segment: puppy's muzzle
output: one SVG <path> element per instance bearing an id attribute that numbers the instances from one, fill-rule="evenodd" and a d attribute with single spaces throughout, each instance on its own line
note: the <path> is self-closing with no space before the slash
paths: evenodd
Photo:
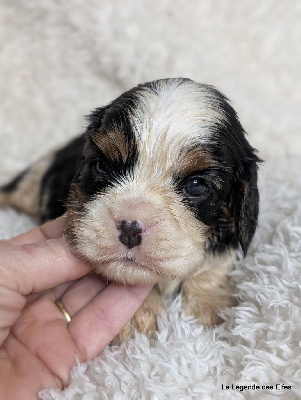
<path id="1" fill-rule="evenodd" d="M 133 221 L 121 220 L 118 225 L 117 228 L 120 232 L 119 239 L 122 243 L 130 249 L 141 244 L 142 240 L 142 233 L 144 229 L 143 227 L 143 223 L 142 223 L 138 221 Z"/>

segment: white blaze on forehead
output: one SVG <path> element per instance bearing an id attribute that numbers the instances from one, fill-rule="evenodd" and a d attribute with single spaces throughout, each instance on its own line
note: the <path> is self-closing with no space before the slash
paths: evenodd
<path id="1" fill-rule="evenodd" d="M 155 89 L 143 88 L 136 95 L 138 100 L 132 113 L 131 118 L 141 152 L 145 152 L 148 156 L 156 158 L 156 154 L 163 152 L 168 152 L 171 158 L 175 158 L 179 153 L 183 146 L 190 146 L 203 140 L 205 141 L 209 134 L 209 127 L 214 123 L 222 124 L 225 117 L 222 112 L 218 112 L 218 102 L 220 101 L 214 91 L 207 87 L 196 83 L 192 81 L 167 80 L 158 82 Z"/>
<path id="2" fill-rule="evenodd" d="M 137 100 L 130 116 L 131 123 L 136 136 L 139 154 L 139 159 L 133 174 L 135 180 L 157 180 L 157 185 L 163 187 L 170 184 L 182 149 L 188 149 L 196 145 L 205 144 L 210 134 L 210 125 L 223 123 L 225 117 L 219 107 L 221 100 L 216 92 L 208 86 L 198 84 L 192 81 L 170 80 L 157 81 L 156 86 L 149 87 L 143 87 L 135 95 Z"/>

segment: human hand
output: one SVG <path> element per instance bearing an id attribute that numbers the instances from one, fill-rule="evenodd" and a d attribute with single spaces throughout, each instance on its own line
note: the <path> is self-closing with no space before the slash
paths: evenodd
<path id="1" fill-rule="evenodd" d="M 11 400 L 24 400 L 38 398 L 38 391 L 45 388 L 63 388 L 68 381 L 70 369 L 76 362 L 76 358 L 83 362 L 96 356 L 114 337 L 131 317 L 143 301 L 151 289 L 151 285 L 144 285 L 139 287 L 118 285 L 114 283 L 108 284 L 98 276 L 89 274 L 91 267 L 73 255 L 66 241 L 63 237 L 64 216 L 54 221 L 49 222 L 26 233 L 7 241 L 0 241 L 0 399 Z M 55 302 L 60 297 L 72 318 L 69 324 Z"/>

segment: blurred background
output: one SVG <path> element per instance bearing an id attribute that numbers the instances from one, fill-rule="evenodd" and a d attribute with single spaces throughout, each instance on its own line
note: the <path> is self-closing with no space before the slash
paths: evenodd
<path id="1" fill-rule="evenodd" d="M 0 7 L 1 24 L 0 41 L 1 45 L 0 58 L 1 125 L 0 138 L 0 182 L 2 183 L 50 149 L 64 142 L 69 138 L 82 132 L 85 126 L 84 116 L 93 108 L 104 105 L 126 90 L 143 82 L 166 77 L 188 77 L 199 82 L 212 84 L 225 93 L 238 113 L 252 145 L 258 149 L 261 157 L 266 160 L 299 156 L 301 152 L 301 1 L 266 0 L 261 2 L 253 0 L 163 0 L 155 2 L 151 0 L 101 0 L 71 1 L 53 0 L 42 1 L 34 0 L 2 0 Z"/>

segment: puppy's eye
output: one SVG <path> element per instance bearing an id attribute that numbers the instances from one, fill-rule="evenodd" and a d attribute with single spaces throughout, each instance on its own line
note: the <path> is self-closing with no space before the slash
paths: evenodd
<path id="1" fill-rule="evenodd" d="M 102 179 L 106 174 L 103 163 L 99 160 L 95 160 L 89 165 L 91 165 L 90 167 L 92 170 L 95 178 L 98 179 Z"/>
<path id="2" fill-rule="evenodd" d="M 103 168 L 100 162 L 101 161 L 97 161 L 95 164 L 95 172 L 99 174 L 102 174 L 103 172 Z"/>
<path id="3" fill-rule="evenodd" d="M 193 177 L 186 181 L 185 185 L 183 187 L 183 192 L 188 195 L 191 196 L 199 196 L 203 195 L 208 192 L 208 187 L 205 182 L 203 178 L 199 177 Z"/>

